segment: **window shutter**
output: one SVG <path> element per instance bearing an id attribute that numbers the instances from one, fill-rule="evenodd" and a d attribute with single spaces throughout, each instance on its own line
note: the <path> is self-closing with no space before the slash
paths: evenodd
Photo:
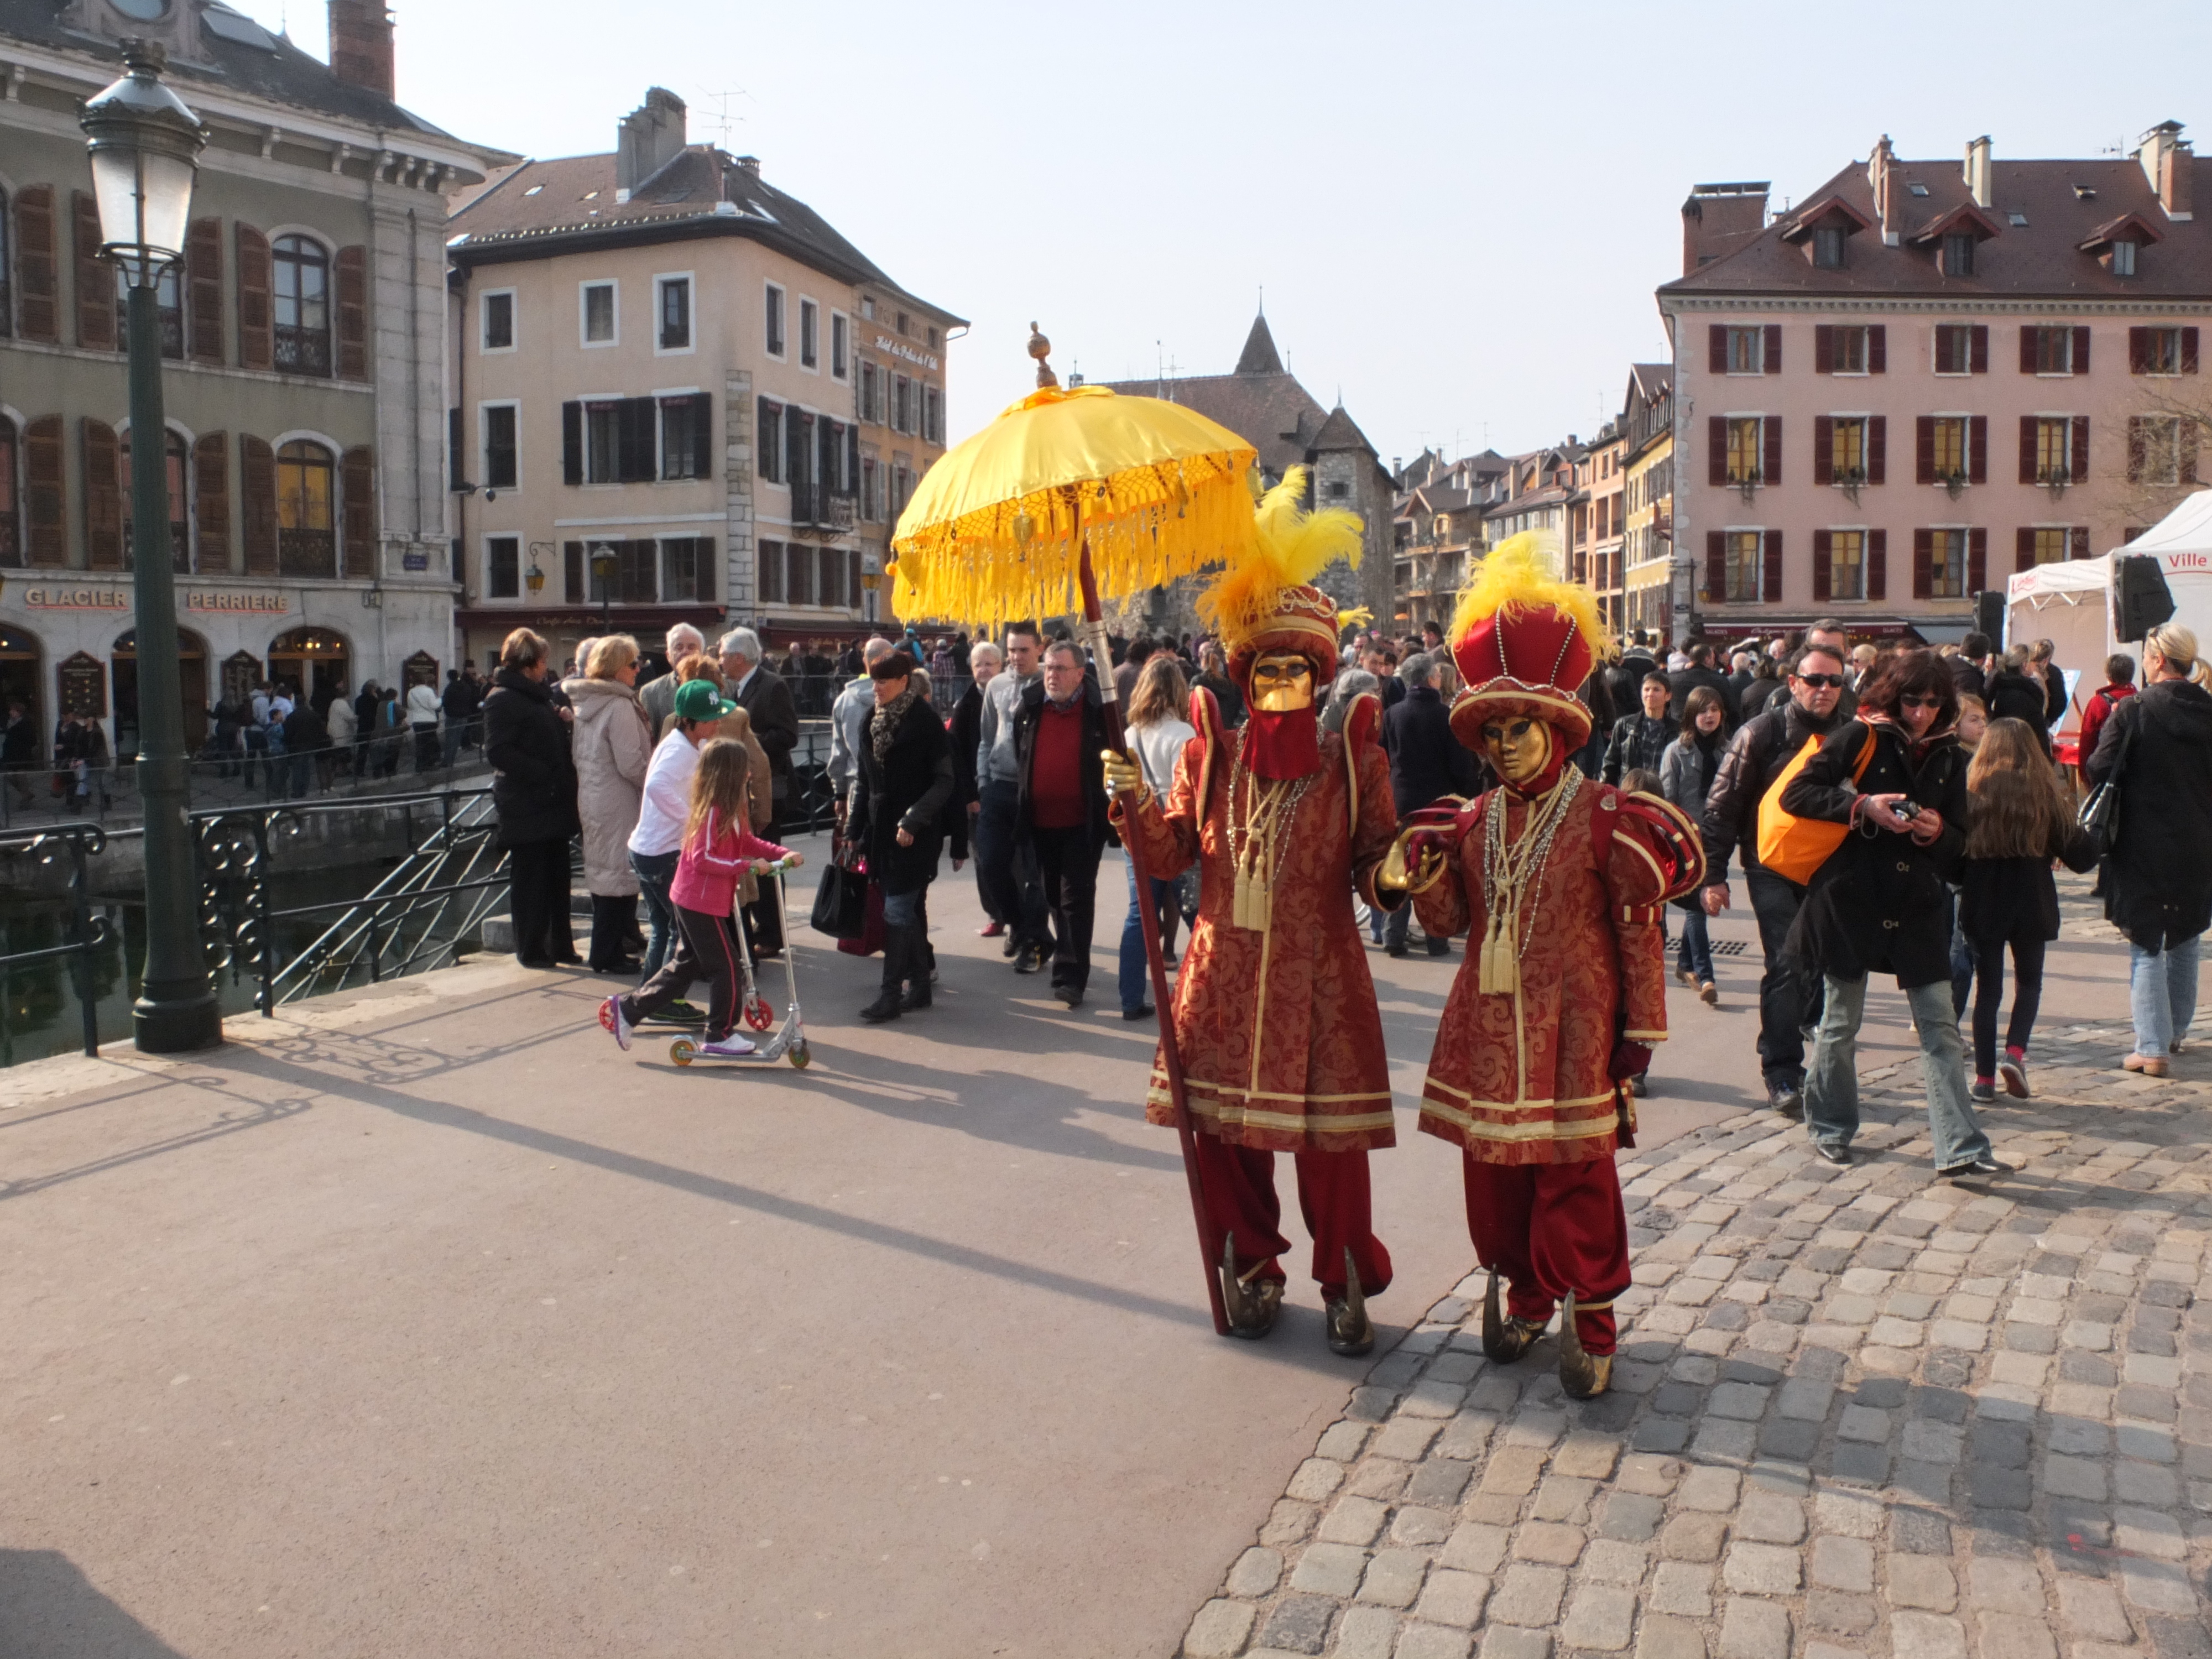
<path id="1" fill-rule="evenodd" d="M 230 519 L 228 440 L 223 432 L 199 435 L 193 447 L 195 515 L 198 544 L 198 568 L 204 572 L 227 573 L 230 570 Z"/>
<path id="2" fill-rule="evenodd" d="M 54 190 L 51 185 L 24 187 L 15 200 L 17 242 L 18 320 L 23 339 L 59 343 L 57 243 L 54 217 Z"/>
<path id="3" fill-rule="evenodd" d="M 1765 374 L 1771 375 L 1779 374 L 1782 371 L 1782 327 L 1778 323 L 1765 325 L 1764 332 L 1763 368 Z"/>
<path id="4" fill-rule="evenodd" d="M 2088 475 L 2090 438 L 2090 416 L 2076 416 L 2072 418 L 2070 452 L 2070 465 L 2072 483 L 2085 482 Z"/>
<path id="5" fill-rule="evenodd" d="M 2091 362 L 2091 328 L 2082 325 L 2073 328 L 2072 356 L 2072 374 L 2083 376 L 2090 372 Z"/>
<path id="6" fill-rule="evenodd" d="M 247 574 L 276 574 L 278 568 L 278 539 L 275 454 L 268 441 L 250 434 L 242 434 L 240 442 L 240 514 L 245 570 Z"/>
<path id="7" fill-rule="evenodd" d="M 1886 599 L 1887 576 L 1887 532 L 1885 529 L 1873 529 L 1868 532 L 1866 544 L 1865 593 L 1869 601 Z"/>
<path id="8" fill-rule="evenodd" d="M 1771 528 L 1764 532 L 1761 601 L 1771 604 L 1779 603 L 1783 598 L 1784 580 L 1783 561 L 1783 531 Z"/>
<path id="9" fill-rule="evenodd" d="M 1933 532 L 1927 529 L 1916 529 L 1913 532 L 1913 598 L 1920 599 L 1929 599 L 1932 595 Z"/>
<path id="10" fill-rule="evenodd" d="M 1916 437 L 1916 481 L 1924 484 L 1936 483 L 1935 449 L 1935 417 L 1923 416 L 1917 417 Z"/>
<path id="11" fill-rule="evenodd" d="M 1974 374 L 1985 374 L 1989 372 L 1989 328 L 1985 325 L 1972 325 L 1971 334 L 1971 351 L 1970 371 Z"/>
<path id="12" fill-rule="evenodd" d="M 27 499 L 28 523 L 28 562 L 34 568 L 63 568 L 68 562 L 65 500 L 63 416 L 55 414 L 28 422 L 25 429 Z"/>
<path id="13" fill-rule="evenodd" d="M 1709 373 L 1717 375 L 1724 375 L 1728 371 L 1728 333 L 1725 325 L 1713 324 L 1709 326 Z"/>
<path id="14" fill-rule="evenodd" d="M 1717 486 L 1724 486 L 1729 483 L 1727 462 L 1728 436 L 1726 418 L 1719 416 L 1709 417 L 1708 428 L 1709 440 L 1709 483 Z"/>
<path id="15" fill-rule="evenodd" d="M 2130 373 L 2134 375 L 2142 375 L 2149 373 L 2151 330 L 2143 326 L 2131 326 L 2128 329 Z"/>
<path id="16" fill-rule="evenodd" d="M 447 465 L 449 487 L 457 487 L 470 481 L 465 438 L 463 410 L 458 405 L 448 409 Z"/>
<path id="17" fill-rule="evenodd" d="M 570 400 L 562 404 L 562 434 L 563 483 L 570 487 L 583 483 L 583 433 L 582 406 L 580 401 Z"/>
<path id="18" fill-rule="evenodd" d="M 194 220 L 188 233 L 183 281 L 186 283 L 191 356 L 198 361 L 222 363 L 224 358 L 222 290 L 222 220 L 216 216 Z"/>
<path id="19" fill-rule="evenodd" d="M 586 603 L 586 565 L 582 542 L 571 540 L 563 543 L 563 592 L 565 603 L 574 605 Z"/>
<path id="20" fill-rule="evenodd" d="M 2025 571 L 2033 568 L 2037 532 L 2033 527 L 2023 526 L 2017 529 L 2015 534 L 2015 572 Z"/>
<path id="21" fill-rule="evenodd" d="M 368 249 L 356 244 L 338 249 L 333 264 L 333 283 L 335 298 L 336 372 L 338 378 L 358 380 L 368 379 Z"/>
<path id="22" fill-rule="evenodd" d="M 2181 372 L 2186 375 L 2199 373 L 2199 331 L 2197 326 L 2185 326 L 2181 329 Z"/>
<path id="23" fill-rule="evenodd" d="M 118 283 L 115 270 L 100 258 L 100 228 L 96 201 L 88 192 L 72 191 L 74 216 L 75 289 L 77 345 L 90 349 L 117 349 Z"/>
<path id="24" fill-rule="evenodd" d="M 1833 418 L 1827 416 L 1816 416 L 1814 419 L 1814 446 L 1813 461 L 1813 481 L 1817 487 L 1833 484 Z"/>
<path id="25" fill-rule="evenodd" d="M 2036 416 L 2023 416 L 2019 418 L 2019 454 L 2018 483 L 2033 485 L 2036 483 L 2039 422 Z"/>
<path id="26" fill-rule="evenodd" d="M 1816 325 L 1814 346 L 1815 356 L 1815 374 L 1830 374 L 1833 373 L 1833 326 L 1826 325 Z"/>
<path id="27" fill-rule="evenodd" d="M 1969 417 L 1968 442 L 1968 459 L 1969 482 L 1976 485 L 1988 483 L 1989 423 L 1987 416 L 1975 415 Z"/>
<path id="28" fill-rule="evenodd" d="M 653 482 L 657 477 L 655 429 L 658 404 L 652 397 L 621 399 L 617 421 L 621 482 Z"/>
<path id="29" fill-rule="evenodd" d="M 371 447 L 362 446 L 344 450 L 340 461 L 343 519 L 343 574 L 348 578 L 369 579 L 377 575 L 378 528 L 376 506 L 374 452 Z"/>
<path id="30" fill-rule="evenodd" d="M 88 567 L 94 569 L 118 569 L 124 568 L 119 443 L 113 428 L 87 416 L 81 421 L 84 483 L 83 504 L 85 545 Z"/>
<path id="31" fill-rule="evenodd" d="M 1886 374 L 1886 325 L 1871 325 L 1868 329 L 1867 359 L 1868 372 L 1871 374 Z"/>
<path id="32" fill-rule="evenodd" d="M 1865 465 L 1869 484 L 1881 484 L 1886 482 L 1886 416 L 1876 415 L 1869 417 L 1868 425 Z"/>
<path id="33" fill-rule="evenodd" d="M 2085 525 L 2070 527 L 2069 533 L 2069 557 L 2075 559 L 2088 559 L 2091 556 L 2090 549 L 2089 529 Z"/>
<path id="34" fill-rule="evenodd" d="M 1812 596 L 1814 603 L 1826 603 L 1831 597 L 1832 532 L 1824 529 L 1816 529 L 1812 533 L 1813 559 Z"/>
<path id="35" fill-rule="evenodd" d="M 1780 416 L 1767 416 L 1762 421 L 1762 446 L 1761 472 L 1764 483 L 1770 487 L 1782 483 L 1784 465 L 1783 442 L 1783 421 Z"/>
<path id="36" fill-rule="evenodd" d="M 2035 374 L 2038 368 L 2038 329 L 2033 325 L 2022 325 L 2020 329 L 2019 362 L 2020 372 L 2024 374 Z"/>
<path id="37" fill-rule="evenodd" d="M 1968 532 L 1968 555 L 1966 588 L 1969 594 L 1985 591 L 1987 585 L 1988 531 L 1982 527 L 1974 527 Z"/>
<path id="38" fill-rule="evenodd" d="M 692 395 L 693 476 L 703 479 L 712 477 L 714 397 L 711 393 L 702 392 Z"/>
<path id="39" fill-rule="evenodd" d="M 239 362 L 242 368 L 264 370 L 273 368 L 272 264 L 269 240 L 258 228 L 240 222 L 235 227 L 237 299 L 240 340 Z"/>
<path id="40" fill-rule="evenodd" d="M 2144 417 L 2131 416 L 2129 420 L 2127 447 L 2127 478 L 2130 483 L 2140 483 L 2145 463 Z"/>
<path id="41" fill-rule="evenodd" d="M 1709 601 L 1717 603 L 1724 601 L 1726 594 L 1726 540 L 1724 532 L 1709 530 L 1707 533 L 1705 597 Z"/>

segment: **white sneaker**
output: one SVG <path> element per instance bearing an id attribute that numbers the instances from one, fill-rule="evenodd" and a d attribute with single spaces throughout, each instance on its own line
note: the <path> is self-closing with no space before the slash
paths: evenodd
<path id="1" fill-rule="evenodd" d="M 750 1055 L 756 1052 L 756 1047 L 750 1041 L 740 1036 L 733 1034 L 725 1039 L 702 1043 L 696 1052 L 702 1058 L 737 1058 Z"/>
<path id="2" fill-rule="evenodd" d="M 620 995 L 611 995 L 603 1001 L 599 1009 L 599 1023 L 614 1036 L 619 1047 L 626 1052 L 630 1048 L 633 1026 L 623 1012 Z"/>

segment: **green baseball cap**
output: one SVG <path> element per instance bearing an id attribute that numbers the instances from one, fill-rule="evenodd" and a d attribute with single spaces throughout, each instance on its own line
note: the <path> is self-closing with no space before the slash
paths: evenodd
<path id="1" fill-rule="evenodd" d="M 736 712 L 738 706 L 723 699 L 714 681 L 702 678 L 688 682 L 678 688 L 673 705 L 676 716 L 685 720 L 702 721 L 720 720 Z"/>

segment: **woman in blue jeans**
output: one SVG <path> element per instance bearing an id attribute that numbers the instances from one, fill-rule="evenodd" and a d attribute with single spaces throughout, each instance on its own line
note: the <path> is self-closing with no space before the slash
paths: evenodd
<path id="1" fill-rule="evenodd" d="M 1845 839 L 1814 874 L 1788 942 L 1790 953 L 1822 971 L 1826 999 L 1803 1091 L 1806 1123 L 1816 1152 L 1830 1164 L 1848 1164 L 1858 1122 L 1856 1045 L 1870 973 L 1893 973 L 1908 1000 L 1918 1039 L 1936 1173 L 1949 1179 L 2005 1174 L 1969 1102 L 1963 1044 L 1950 994 L 1948 880 L 1960 871 L 1969 814 L 1966 766 L 1954 737 L 1958 699 L 1948 665 L 1930 650 L 1899 651 L 1879 660 L 1859 689 L 1858 716 L 1837 730 L 1783 791 L 1781 807 L 1801 819 L 1846 825 Z"/>
<path id="2" fill-rule="evenodd" d="M 1692 690 L 1685 704 L 1685 717 L 1679 737 L 1667 745 L 1661 764 L 1662 793 L 1666 799 L 1683 811 L 1693 824 L 1703 823 L 1705 805 L 1726 740 L 1724 705 L 1717 691 L 1701 685 Z M 1676 904 L 1685 918 L 1676 969 L 1677 980 L 1696 986 L 1700 998 L 1711 1006 L 1717 1003 L 1717 988 L 1705 913 L 1695 894 Z"/>
<path id="3" fill-rule="evenodd" d="M 1140 763 L 1147 784 L 1163 802 L 1172 794 L 1176 763 L 1185 744 L 1196 737 L 1196 730 L 1181 716 L 1188 701 L 1186 683 L 1177 659 L 1168 653 L 1156 653 L 1146 664 L 1134 685 L 1124 715 L 1126 735 Z M 1155 1012 L 1146 996 L 1149 971 L 1144 945 L 1136 876 L 1133 862 L 1127 865 L 1129 902 L 1120 949 L 1119 989 L 1124 1020 L 1137 1021 Z M 1178 883 L 1150 878 L 1151 899 L 1158 917 L 1164 959 L 1172 966 L 1179 911 Z"/>
<path id="4" fill-rule="evenodd" d="M 2212 917 L 2212 695 L 2192 631 L 2170 622 L 2149 631 L 2143 647 L 2144 690 L 2119 703 L 2106 720 L 2087 769 L 2093 785 L 2119 778 L 2120 809 L 2118 835 L 2107 864 L 2106 914 L 2130 939 L 2134 1048 L 2123 1061 L 2125 1069 L 2154 1078 L 2166 1078 L 2192 1022 L 2196 1005 L 2200 939 Z"/>

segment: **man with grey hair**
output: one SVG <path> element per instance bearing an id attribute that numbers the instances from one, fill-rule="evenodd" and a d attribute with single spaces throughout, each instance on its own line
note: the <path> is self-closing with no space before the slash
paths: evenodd
<path id="1" fill-rule="evenodd" d="M 1389 760 L 1395 806 L 1401 821 L 1413 811 L 1448 796 L 1473 797 L 1480 784 L 1474 755 L 1452 734 L 1449 712 L 1435 684 L 1440 654 L 1424 652 L 1408 656 L 1397 672 L 1407 689 L 1405 696 L 1382 716 L 1381 742 Z M 1412 905 L 1403 903 L 1386 914 L 1383 939 L 1389 956 L 1401 957 L 1407 954 Z M 1428 955 L 1439 957 L 1449 954 L 1449 937 L 1427 936 L 1424 941 Z"/>
<path id="2" fill-rule="evenodd" d="M 857 757 L 876 702 L 873 681 L 867 671 L 895 649 L 890 641 L 878 635 L 866 641 L 861 653 L 863 672 L 842 689 L 831 708 L 831 744 L 827 770 L 835 798 L 837 819 L 842 828 L 850 793 L 858 779 Z"/>
<path id="3" fill-rule="evenodd" d="M 799 726 L 793 694 L 784 680 L 762 665 L 763 649 L 757 633 L 742 626 L 725 634 L 718 645 L 726 696 L 749 714 L 754 735 L 769 757 L 772 787 L 772 822 L 750 826 L 755 836 L 773 842 L 781 818 L 792 809 L 793 752 L 799 740 Z M 773 954 L 783 948 L 783 925 L 773 884 L 763 882 L 757 903 L 744 907 L 744 917 L 756 956 Z"/>
<path id="4" fill-rule="evenodd" d="M 637 696 L 647 712 L 653 737 L 656 741 L 672 709 L 678 682 L 676 670 L 686 656 L 704 652 L 705 641 L 702 631 L 689 623 L 677 623 L 667 630 L 664 639 L 668 671 L 637 688 Z"/>

